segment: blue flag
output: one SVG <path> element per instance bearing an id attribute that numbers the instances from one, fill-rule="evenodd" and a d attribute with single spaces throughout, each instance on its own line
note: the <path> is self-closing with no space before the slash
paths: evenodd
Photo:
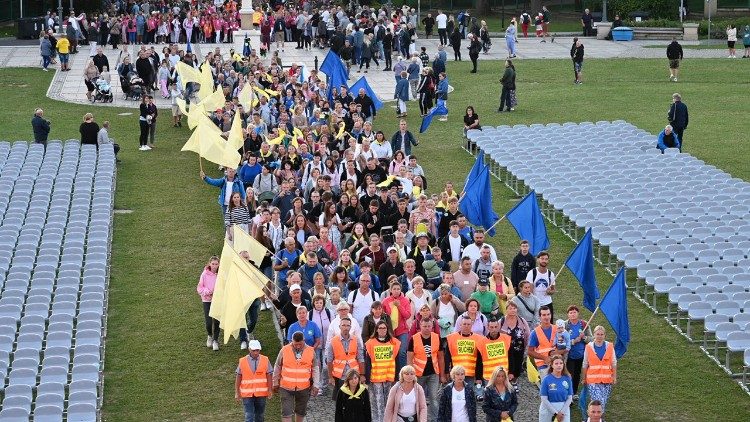
<path id="1" fill-rule="evenodd" d="M 492 196 L 489 172 L 489 168 L 481 162 L 481 166 L 474 175 L 473 179 L 471 178 L 467 179 L 466 187 L 464 191 L 464 195 L 460 203 L 460 210 L 466 217 L 469 222 L 475 225 L 487 228 L 491 227 L 499 218 L 492 208 Z M 494 236 L 495 232 L 494 228 L 487 232 L 490 236 Z M 475 170 L 473 168 L 470 177 Z M 480 163 L 479 158 L 476 163 Z"/>
<path id="2" fill-rule="evenodd" d="M 592 312 L 596 309 L 596 302 L 600 297 L 594 268 L 593 245 L 591 229 L 589 229 L 565 262 L 565 264 L 577 279 L 583 291 L 583 305 Z"/>
<path id="3" fill-rule="evenodd" d="M 630 340 L 630 330 L 628 316 L 627 293 L 627 289 L 625 277 L 625 267 L 621 267 L 613 282 L 599 304 L 599 309 L 609 322 L 617 336 L 615 347 L 615 353 L 618 359 L 627 352 L 627 347 Z"/>
<path id="4" fill-rule="evenodd" d="M 348 86 L 348 77 L 346 69 L 339 56 L 331 50 L 329 50 L 320 67 L 321 72 L 327 75 L 327 97 L 330 103 L 333 98 L 332 92 L 334 88 L 338 88 L 342 85 Z"/>
<path id="5" fill-rule="evenodd" d="M 549 248 L 549 240 L 545 226 L 544 219 L 538 206 L 535 191 L 532 191 L 524 198 L 512 209 L 506 215 L 506 217 L 522 240 L 528 240 L 530 243 L 530 250 L 533 255 Z"/>
<path id="6" fill-rule="evenodd" d="M 423 119 L 420 128 L 420 133 L 424 133 L 430 125 L 432 120 L 434 116 L 442 116 L 448 114 L 448 110 L 445 104 L 445 100 L 439 99 L 438 98 L 436 106 L 431 109 Z"/>
<path id="7" fill-rule="evenodd" d="M 349 90 L 355 98 L 359 95 L 359 89 L 364 88 L 366 94 L 372 99 L 376 111 L 380 110 L 383 106 L 383 102 L 379 98 L 372 89 L 366 79 L 366 77 L 362 76 L 354 84 L 349 87 Z"/>

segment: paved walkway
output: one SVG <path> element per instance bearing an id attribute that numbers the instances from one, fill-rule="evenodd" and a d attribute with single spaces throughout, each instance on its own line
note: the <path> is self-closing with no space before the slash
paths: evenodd
<path id="1" fill-rule="evenodd" d="M 585 37 L 586 58 L 665 58 L 664 48 L 646 48 L 647 44 L 666 46 L 666 41 L 648 41 L 614 42 Z M 62 101 L 83 104 L 88 102 L 85 93 L 85 85 L 82 75 L 88 56 L 88 46 L 83 46 L 79 54 L 71 55 L 71 72 L 57 71 L 48 91 L 48 97 Z M 521 38 L 517 46 L 517 60 L 530 59 L 568 59 L 573 37 L 559 37 L 553 42 L 541 43 L 535 38 Z M 41 67 L 38 46 L 19 42 L 18 45 L 0 46 L 0 67 Z M 395 84 L 392 72 L 382 72 L 384 65 L 381 60 L 380 66 L 372 66 L 368 73 L 358 73 L 353 67 L 350 76 L 350 83 L 354 83 L 360 76 L 365 76 L 377 95 L 384 101 L 391 101 Z M 310 51 L 294 49 L 296 43 L 287 43 L 284 51 L 280 53 L 284 65 L 289 65 L 294 62 L 304 64 L 310 69 L 314 68 L 315 56 L 321 64 L 327 50 L 314 49 Z M 507 57 L 504 38 L 492 39 L 492 47 L 488 54 L 480 54 L 480 60 L 500 60 Z M 725 49 L 685 49 L 685 58 L 719 58 L 727 56 Z M 105 105 L 138 108 L 138 101 L 124 100 L 118 77 L 113 73 L 112 84 L 115 95 L 114 103 Z M 193 48 L 198 57 L 218 47 L 226 54 L 233 45 L 227 44 L 194 44 Z M 108 47 L 104 50 L 113 69 L 119 61 L 122 50 Z M 432 56 L 438 49 L 438 39 L 419 39 L 417 47 L 426 46 L 428 51 Z M 235 38 L 233 47 L 238 51 L 242 51 L 244 34 L 241 30 Z M 159 108 L 169 108 L 170 104 L 169 99 L 163 99 L 157 92 L 155 102 Z M 252 31 L 247 31 L 254 47 L 259 46 L 259 34 Z M 469 60 L 465 41 L 461 49 L 464 60 Z M 449 61 L 453 60 L 453 51 L 448 47 L 447 52 Z M 697 44 L 697 42 L 682 42 L 683 45 Z"/>

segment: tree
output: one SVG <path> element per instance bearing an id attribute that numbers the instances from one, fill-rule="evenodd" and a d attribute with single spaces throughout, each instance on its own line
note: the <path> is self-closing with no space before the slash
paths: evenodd
<path id="1" fill-rule="evenodd" d="M 542 0 L 531 0 L 531 7 L 529 11 L 529 13 L 533 16 L 537 14 L 541 11 L 543 3 Z"/>
<path id="2" fill-rule="evenodd" d="M 476 14 L 479 16 L 485 16 L 489 15 L 490 11 L 490 7 L 489 0 L 477 0 L 476 3 Z"/>

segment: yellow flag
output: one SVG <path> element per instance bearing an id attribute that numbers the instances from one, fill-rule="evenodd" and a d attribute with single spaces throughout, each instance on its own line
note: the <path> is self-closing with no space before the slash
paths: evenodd
<path id="1" fill-rule="evenodd" d="M 220 259 L 220 263 L 210 309 L 209 314 L 212 318 L 219 320 L 223 317 L 226 280 L 231 266 L 232 257 L 234 252 L 230 244 L 225 241 Z"/>
<path id="2" fill-rule="evenodd" d="M 377 184 L 377 187 L 387 187 L 395 180 L 395 176 L 393 175 L 389 175 L 384 181 Z"/>
<path id="3" fill-rule="evenodd" d="M 279 95 L 279 92 L 274 90 L 268 89 L 265 90 L 265 91 L 269 96 L 274 97 Z"/>
<path id="4" fill-rule="evenodd" d="M 304 135 L 302 131 L 298 128 L 295 127 L 293 130 L 294 139 L 300 139 L 304 140 Z"/>
<path id="5" fill-rule="evenodd" d="M 212 72 L 208 63 L 204 63 L 201 67 L 199 78 L 200 88 L 198 92 L 198 96 L 201 100 L 205 100 L 208 97 L 214 93 L 214 81 Z"/>
<path id="6" fill-rule="evenodd" d="M 186 102 L 185 100 L 178 97 L 174 99 L 176 100 L 175 101 L 178 106 L 181 113 L 185 115 L 187 115 L 188 114 Z"/>
<path id="7" fill-rule="evenodd" d="M 219 88 L 214 91 L 207 97 L 201 101 L 200 105 L 201 104 L 208 113 L 220 108 L 223 108 L 226 102 L 226 99 L 223 92 L 221 88 Z"/>
<path id="8" fill-rule="evenodd" d="M 244 133 L 242 128 L 241 117 L 238 111 L 233 118 L 232 125 L 228 134 L 228 140 L 227 138 L 228 147 L 236 151 L 242 148 L 244 144 Z"/>
<path id="9" fill-rule="evenodd" d="M 224 344 L 228 342 L 231 336 L 238 338 L 240 329 L 247 328 L 245 316 L 250 306 L 255 299 L 263 296 L 263 292 L 253 280 L 254 276 L 250 264 L 237 253 L 233 251 L 231 263 L 227 277 L 225 287 L 223 316 L 220 322 L 220 327 L 224 329 Z"/>
<path id="10" fill-rule="evenodd" d="M 200 72 L 193 67 L 179 60 L 175 66 L 178 73 L 180 77 L 182 88 L 185 89 L 188 82 L 200 83 Z"/>
<path id="11" fill-rule="evenodd" d="M 527 375 L 529 382 L 536 385 L 540 385 L 540 378 L 539 373 L 531 358 L 532 357 L 528 357 L 527 366 Z"/>
<path id="12" fill-rule="evenodd" d="M 269 94 L 264 90 L 257 86 L 253 86 L 253 89 L 257 92 L 263 96 L 264 96 L 267 98 L 269 98 Z"/>
<path id="13" fill-rule="evenodd" d="M 236 168 L 240 161 L 240 156 L 238 152 L 229 148 L 227 142 L 221 137 L 221 133 L 213 122 L 203 115 L 191 136 L 181 150 L 195 152 L 207 160 L 225 167 Z"/>
<path id="14" fill-rule="evenodd" d="M 238 95 L 238 99 L 247 113 L 251 109 L 254 97 L 252 86 L 247 82 L 240 91 Z"/>
<path id="15" fill-rule="evenodd" d="M 233 230 L 233 249 L 237 252 L 247 251 L 249 255 L 249 259 L 254 262 L 256 266 L 260 266 L 265 256 L 267 250 L 263 245 L 237 225 L 234 225 Z"/>
<path id="16" fill-rule="evenodd" d="M 206 111 L 201 103 L 191 103 L 190 107 L 187 113 L 186 113 L 188 121 L 188 125 L 191 130 L 195 129 L 201 119 L 199 118 L 202 116 L 206 117 Z"/>
<path id="17" fill-rule="evenodd" d="M 281 144 L 286 134 L 287 133 L 283 130 L 279 129 L 279 136 L 276 138 L 269 140 L 268 143 L 270 145 L 276 145 Z"/>
<path id="18" fill-rule="evenodd" d="M 335 135 L 335 139 L 340 139 L 343 137 L 345 129 L 345 125 L 344 124 L 340 124 L 339 130 L 337 134 Z"/>
<path id="19" fill-rule="evenodd" d="M 399 319 L 400 315 L 399 312 L 398 301 L 393 301 L 395 302 L 391 302 L 391 307 L 390 316 L 393 330 L 395 331 L 397 328 L 399 324 Z"/>

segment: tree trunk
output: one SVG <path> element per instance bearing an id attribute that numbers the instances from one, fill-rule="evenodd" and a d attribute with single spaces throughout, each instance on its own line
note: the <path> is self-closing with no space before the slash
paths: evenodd
<path id="1" fill-rule="evenodd" d="M 476 3 L 476 15 L 479 16 L 487 16 L 490 12 L 490 7 L 489 0 L 477 0 Z"/>

